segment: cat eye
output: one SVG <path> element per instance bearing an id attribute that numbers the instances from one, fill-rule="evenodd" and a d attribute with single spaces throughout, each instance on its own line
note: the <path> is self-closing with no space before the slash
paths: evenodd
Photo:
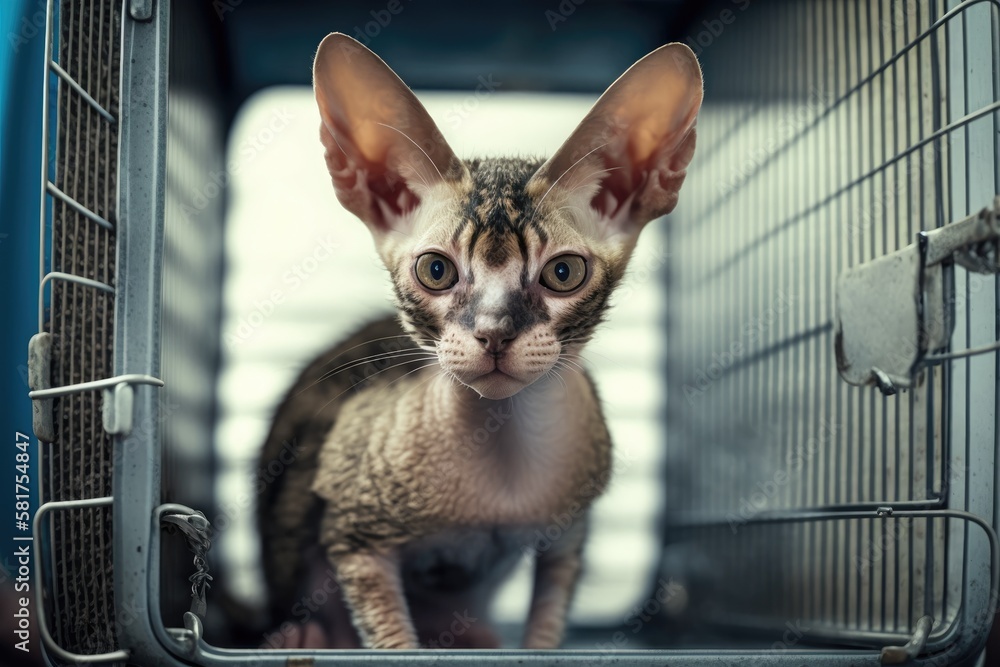
<path id="1" fill-rule="evenodd" d="M 563 255 L 552 259 L 546 264 L 541 273 L 540 282 L 544 287 L 557 292 L 568 292 L 574 290 L 582 284 L 586 276 L 586 262 L 584 258 L 576 255 Z"/>
<path id="2" fill-rule="evenodd" d="M 458 273 L 453 263 L 447 258 L 437 253 L 426 253 L 417 258 L 415 269 L 416 277 L 424 287 L 436 291 L 448 289 L 458 281 Z"/>

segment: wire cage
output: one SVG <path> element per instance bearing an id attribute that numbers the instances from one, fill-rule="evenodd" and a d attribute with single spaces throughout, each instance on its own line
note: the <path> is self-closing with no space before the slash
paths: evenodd
<path id="1" fill-rule="evenodd" d="M 577 630 L 574 653 L 490 652 L 473 656 L 482 663 L 757 664 L 973 664 L 993 623 L 1000 573 L 996 528 L 1000 311 L 995 237 L 928 260 L 943 236 L 929 233 L 969 219 L 997 229 L 1000 176 L 1000 3 L 988 0 L 834 0 L 758 3 L 736 1 L 697 6 L 686 37 L 704 65 L 707 100 L 698 123 L 699 146 L 680 205 L 665 227 L 671 260 L 662 277 L 667 310 L 665 503 L 658 571 L 630 623 Z M 345 664 L 386 658 L 367 652 L 243 651 L 215 646 L 204 637 L 209 532 L 201 514 L 213 507 L 211 442 L 219 348 L 220 283 L 224 197 L 199 191 L 222 166 L 233 109 L 226 55 L 213 45 L 220 27 L 212 4 L 142 0 L 48 0 L 45 34 L 38 329 L 28 360 L 35 434 L 42 444 L 41 501 L 34 523 L 39 627 L 50 662 L 132 663 L 146 665 Z M 932 335 L 918 330 L 913 350 L 911 324 L 869 307 L 861 331 L 848 327 L 843 276 L 859 276 L 865 294 L 941 317 Z M 915 260 L 916 282 L 902 290 L 865 267 L 902 249 Z M 849 384 L 858 335 L 874 360 L 859 386 Z M 905 373 L 890 377 L 878 353 L 887 347 L 904 350 Z M 407 655 L 407 659 L 466 663 L 463 651 Z"/>
<path id="2" fill-rule="evenodd" d="M 669 227 L 671 249 L 687 261 L 670 264 L 669 460 L 665 471 L 669 493 L 663 567 L 688 583 L 703 605 L 691 613 L 697 621 L 740 629 L 775 628 L 775 646 L 804 641 L 875 647 L 905 644 L 919 628 L 926 653 L 942 651 L 960 639 L 973 647 L 988 630 L 996 583 L 994 522 L 997 427 L 997 277 L 950 264 L 943 270 L 953 292 L 944 297 L 954 328 L 948 355 L 926 354 L 912 366 L 912 387 L 850 386 L 845 375 L 842 275 L 917 242 L 919 234 L 986 210 L 995 216 L 994 198 L 1000 187 L 998 164 L 998 12 L 994 3 L 829 2 L 769 6 L 745 15 L 732 40 L 705 50 L 705 71 L 716 72 L 699 125 L 701 157 L 677 223 Z M 902 349 L 910 339 L 878 321 L 888 312 L 864 312 L 871 335 Z M 864 290 L 883 291 L 888 302 L 914 298 L 870 274 Z"/>
<path id="3" fill-rule="evenodd" d="M 114 320 L 118 210 L 118 136 L 121 14 L 115 3 L 85 6 L 69 2 L 60 13 L 58 30 L 53 29 L 51 7 L 45 29 L 46 71 L 42 128 L 42 183 L 38 335 L 32 338 L 29 365 L 31 386 L 44 398 L 35 398 L 35 434 L 48 445 L 42 448 L 38 492 L 46 508 L 59 508 L 47 525 L 51 574 L 45 590 L 57 617 L 73 620 L 51 625 L 53 644 L 89 654 L 120 654 L 114 626 L 112 516 L 107 503 L 90 510 L 95 499 L 110 498 L 113 469 L 112 433 L 102 424 L 100 394 L 87 386 L 91 381 L 113 388 Z M 43 514 L 38 514 L 35 527 L 37 532 Z"/>

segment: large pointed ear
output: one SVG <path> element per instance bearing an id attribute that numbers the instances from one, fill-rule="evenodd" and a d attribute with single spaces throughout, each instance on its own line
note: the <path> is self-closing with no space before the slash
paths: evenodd
<path id="1" fill-rule="evenodd" d="M 343 205 L 368 225 L 376 236 L 391 230 L 402 230 L 407 225 L 407 216 L 434 185 L 447 180 L 461 180 L 466 169 L 452 151 L 425 109 L 406 85 L 379 57 L 357 41 L 341 33 L 331 33 L 321 42 L 315 59 L 313 75 L 314 89 L 322 120 L 320 131 L 327 164 L 338 198 Z"/>
<path id="2" fill-rule="evenodd" d="M 650 220 L 670 212 L 676 206 L 678 195 L 695 148 L 695 123 L 703 97 L 701 70 L 694 53 L 684 44 L 672 43 L 659 48 L 637 62 L 609 87 L 565 143 L 533 176 L 528 192 L 572 204 L 571 209 L 589 205 L 608 228 L 606 232 L 636 234 Z"/>

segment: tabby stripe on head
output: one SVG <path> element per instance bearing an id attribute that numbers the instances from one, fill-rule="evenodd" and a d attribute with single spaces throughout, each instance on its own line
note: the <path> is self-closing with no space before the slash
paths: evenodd
<path id="1" fill-rule="evenodd" d="M 522 261 L 522 268 L 520 278 L 520 284 L 523 289 L 527 289 L 529 284 L 528 265 L 529 260 L 527 242 L 521 230 L 518 230 L 517 237 L 518 245 Z"/>
<path id="2" fill-rule="evenodd" d="M 563 326 L 558 333 L 559 340 L 589 336 L 593 331 L 604 319 L 606 302 L 617 280 L 609 272 L 603 275 L 601 286 L 591 292 L 587 297 L 577 303 L 570 314 L 566 318 Z"/>

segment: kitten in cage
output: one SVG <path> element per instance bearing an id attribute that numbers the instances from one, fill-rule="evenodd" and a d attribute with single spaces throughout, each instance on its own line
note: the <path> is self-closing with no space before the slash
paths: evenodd
<path id="1" fill-rule="evenodd" d="M 526 553 L 534 559 L 534 585 L 522 646 L 529 648 L 558 648 L 580 569 L 589 506 L 609 481 L 611 444 L 595 388 L 580 363 L 580 352 L 603 317 L 644 224 L 673 210 L 695 147 L 695 123 L 702 99 L 701 71 L 693 52 L 681 44 L 667 44 L 639 60 L 609 88 L 551 159 L 457 158 L 418 99 L 385 63 L 358 42 L 340 33 L 323 39 L 314 63 L 314 83 L 327 166 L 339 201 L 368 227 L 393 284 L 398 315 L 364 327 L 308 364 L 279 407 L 260 458 L 261 470 L 280 470 L 260 489 L 258 518 L 272 623 L 284 628 L 283 647 L 495 647 L 500 642 L 488 623 L 488 606 L 497 587 Z M 351 290 L 351 277 L 331 290 Z"/>

